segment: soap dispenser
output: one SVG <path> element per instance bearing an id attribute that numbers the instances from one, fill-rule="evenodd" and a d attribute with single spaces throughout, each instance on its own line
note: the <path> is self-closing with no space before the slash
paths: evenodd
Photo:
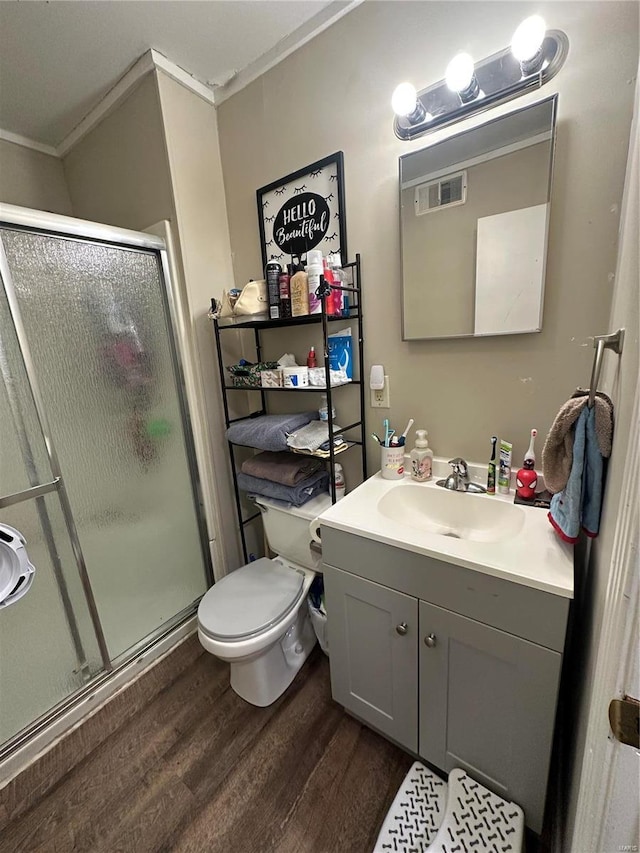
<path id="1" fill-rule="evenodd" d="M 433 451 L 428 447 L 427 431 L 423 430 L 416 430 L 416 436 L 415 445 L 410 454 L 410 461 L 411 475 L 412 479 L 421 482 L 429 480 L 432 475 L 432 465 Z"/>

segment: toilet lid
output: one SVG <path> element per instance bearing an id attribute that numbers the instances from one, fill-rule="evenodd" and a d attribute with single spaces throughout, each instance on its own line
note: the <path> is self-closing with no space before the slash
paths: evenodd
<path id="1" fill-rule="evenodd" d="M 302 594 L 304 575 L 302 571 L 287 566 L 276 560 L 260 558 L 227 575 L 206 593 L 199 604 L 198 617 L 200 628 L 213 638 L 232 640 L 238 640 L 262 632 L 285 617 L 297 604 Z"/>

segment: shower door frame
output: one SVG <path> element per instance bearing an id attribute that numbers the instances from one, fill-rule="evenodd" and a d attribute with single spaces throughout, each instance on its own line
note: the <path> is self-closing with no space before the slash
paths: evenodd
<path id="1" fill-rule="evenodd" d="M 109 652 L 83 554 L 51 431 L 4 246 L 0 238 L 0 271 L 37 419 L 44 440 L 47 457 L 54 479 L 50 482 L 0 498 L 0 508 L 35 499 L 39 502 L 43 495 L 54 492 L 58 494 L 62 512 L 76 562 L 102 661 L 103 668 L 84 685 L 36 719 L 0 746 L 0 762 L 9 757 L 34 737 L 96 691 L 99 687 L 185 623 L 196 612 L 196 602 L 180 611 L 120 655 L 112 658 Z M 0 228 L 39 234 L 77 242 L 104 245 L 123 250 L 151 252 L 157 257 L 164 313 L 167 324 L 169 350 L 175 382 L 206 582 L 210 587 L 214 579 L 205 513 L 179 342 L 177 297 L 170 272 L 165 242 L 160 237 L 92 222 L 0 203 Z M 73 622 L 75 616 L 67 613 L 68 621 Z M 19 436 L 28 445 L 27 434 Z"/>

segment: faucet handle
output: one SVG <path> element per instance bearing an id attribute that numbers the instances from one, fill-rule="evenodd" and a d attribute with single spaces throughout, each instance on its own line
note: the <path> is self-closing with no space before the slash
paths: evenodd
<path id="1" fill-rule="evenodd" d="M 448 464 L 452 466 L 455 473 L 464 479 L 468 479 L 468 467 L 466 462 L 463 458 L 459 457 L 455 457 L 454 459 L 450 460 Z"/>

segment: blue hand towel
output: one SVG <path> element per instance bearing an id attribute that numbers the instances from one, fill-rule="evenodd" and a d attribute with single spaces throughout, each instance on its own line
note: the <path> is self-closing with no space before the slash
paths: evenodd
<path id="1" fill-rule="evenodd" d="M 565 489 L 552 497 L 548 519 L 563 540 L 573 544 L 577 541 L 581 526 L 589 536 L 594 537 L 598 534 L 602 495 L 603 459 L 598 444 L 595 427 L 595 409 L 586 407 L 581 412 L 575 426 L 571 471 Z"/>
<path id="2" fill-rule="evenodd" d="M 256 494 L 286 502 L 295 506 L 301 506 L 318 494 L 329 491 L 329 474 L 325 471 L 321 471 L 302 481 L 293 486 L 288 486 L 268 480 L 251 476 L 242 472 L 237 473 L 237 482 L 240 489 L 250 494 Z"/>

